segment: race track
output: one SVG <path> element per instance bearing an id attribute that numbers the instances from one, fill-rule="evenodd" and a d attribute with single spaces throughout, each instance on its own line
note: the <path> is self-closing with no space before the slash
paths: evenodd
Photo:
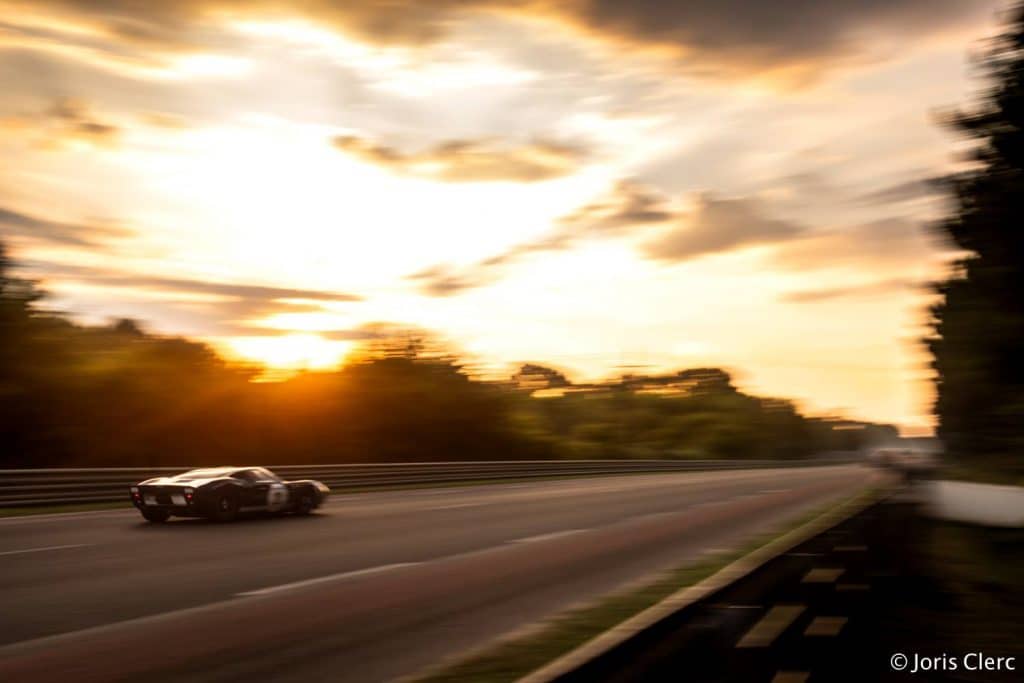
<path id="1" fill-rule="evenodd" d="M 810 468 L 619 476 L 455 488 L 336 495 L 316 516 L 245 520 L 227 525 L 181 519 L 162 526 L 147 524 L 132 510 L 0 519 L 0 680 L 64 681 L 163 680 L 216 681 L 269 680 L 373 682 L 408 675 L 506 633 L 655 572 L 739 543 L 811 508 L 860 489 L 877 475 L 864 467 L 849 465 Z"/>

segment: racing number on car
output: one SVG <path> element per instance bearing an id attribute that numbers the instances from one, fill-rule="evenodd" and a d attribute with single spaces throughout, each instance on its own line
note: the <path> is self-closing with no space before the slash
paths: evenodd
<path id="1" fill-rule="evenodd" d="M 276 483 L 269 487 L 268 492 L 267 507 L 269 511 L 276 511 L 285 507 L 288 501 L 288 490 L 286 486 L 282 484 Z"/>

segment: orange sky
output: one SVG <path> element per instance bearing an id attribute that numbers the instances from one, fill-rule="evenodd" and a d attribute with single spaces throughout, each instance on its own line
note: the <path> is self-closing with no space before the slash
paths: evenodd
<path id="1" fill-rule="evenodd" d="M 922 181 L 951 170 L 957 142 L 936 124 L 936 111 L 969 101 L 973 87 L 965 55 L 994 30 L 997 2 L 986 0 L 795 1 L 703 0 L 675 5 L 645 1 L 362 3 L 178 0 L 156 3 L 0 0 L 0 234 L 28 273 L 43 280 L 57 305 L 90 321 L 125 316 L 141 318 L 154 330 L 203 337 L 229 354 L 285 367 L 330 367 L 381 321 L 434 329 L 488 369 L 529 360 L 553 364 L 579 379 L 607 377 L 623 365 L 648 365 L 652 371 L 709 364 L 731 368 L 744 388 L 796 399 L 809 411 L 835 411 L 921 430 L 931 424 L 925 355 L 918 345 L 929 297 L 923 283 L 942 274 L 945 253 L 926 228 L 941 212 L 941 199 Z"/>

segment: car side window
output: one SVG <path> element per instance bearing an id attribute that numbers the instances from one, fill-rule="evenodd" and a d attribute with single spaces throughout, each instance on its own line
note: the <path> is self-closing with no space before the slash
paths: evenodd
<path id="1" fill-rule="evenodd" d="M 232 478 L 238 479 L 244 482 L 251 483 L 259 480 L 260 478 L 254 470 L 242 470 L 244 471 L 237 472 L 232 475 Z"/>

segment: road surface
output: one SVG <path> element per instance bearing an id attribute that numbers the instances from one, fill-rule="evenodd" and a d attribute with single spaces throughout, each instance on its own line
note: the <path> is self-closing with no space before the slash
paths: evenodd
<path id="1" fill-rule="evenodd" d="M 335 497 L 316 515 L 213 524 L 202 520 L 177 520 L 164 525 L 148 525 L 132 510 L 0 519 L 0 680 L 65 681 L 147 680 L 238 681 L 255 679 L 372 682 L 405 676 L 628 583 L 743 541 L 828 500 L 850 494 L 877 476 L 866 468 L 851 465 L 793 469 L 617 476 L 458 488 L 364 493 Z"/>

